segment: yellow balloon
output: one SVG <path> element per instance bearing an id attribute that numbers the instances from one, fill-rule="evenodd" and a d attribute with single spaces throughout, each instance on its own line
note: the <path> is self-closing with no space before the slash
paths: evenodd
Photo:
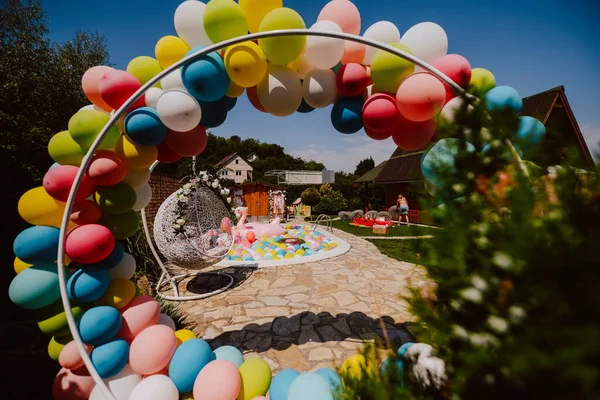
<path id="1" fill-rule="evenodd" d="M 496 86 L 496 80 L 494 75 L 490 71 L 483 68 L 473 68 L 472 70 L 470 83 L 469 85 L 470 89 L 474 91 L 479 95 L 483 95 Z"/>
<path id="2" fill-rule="evenodd" d="M 284 65 L 297 59 L 301 54 L 304 49 L 306 42 L 306 36 L 286 36 L 280 37 L 259 39 L 258 43 L 264 52 L 268 60 L 275 64 Z M 268 13 L 262 21 L 259 28 L 259 32 L 290 29 L 305 29 L 306 26 L 301 16 L 295 11 L 289 8 L 277 8 Z"/>
<path id="3" fill-rule="evenodd" d="M 119 141 L 115 147 L 115 152 L 120 155 L 125 162 L 128 169 L 142 169 L 150 167 L 157 159 L 158 153 L 156 146 L 144 146 L 136 143 L 127 135 L 122 135 L 119 140 Z"/>
<path id="4" fill-rule="evenodd" d="M 58 337 L 52 337 L 49 343 L 48 348 L 48 353 L 51 359 L 55 361 L 58 361 L 59 356 L 64 347 L 72 340 L 71 334 Z"/>
<path id="5" fill-rule="evenodd" d="M 39 225 L 50 226 L 60 228 L 65 208 L 65 203 L 57 201 L 48 194 L 42 186 L 31 189 L 21 196 L 18 203 L 18 213 L 25 221 L 33 225 Z"/>
<path id="6" fill-rule="evenodd" d="M 266 73 L 267 69 L 267 61 L 264 53 L 258 45 L 251 41 L 247 41 L 237 45 L 231 46 L 226 50 L 224 57 L 224 61 L 227 72 L 232 82 L 244 88 L 256 86 L 262 80 Z"/>
<path id="7" fill-rule="evenodd" d="M 242 87 L 237 85 L 232 81 L 230 81 L 230 85 L 228 90 L 226 94 L 226 96 L 233 98 L 235 98 L 239 97 L 244 93 L 245 89 L 245 88 Z"/>
<path id="8" fill-rule="evenodd" d="M 178 346 L 183 343 L 191 339 L 197 338 L 193 331 L 186 329 L 176 330 L 175 334 L 177 338 Z"/>
<path id="9" fill-rule="evenodd" d="M 146 56 L 140 56 L 131 60 L 127 67 L 126 71 L 134 76 L 143 84 L 147 83 L 151 79 L 162 71 L 159 61 L 154 58 Z M 160 88 L 160 84 L 158 81 L 154 86 Z"/>
<path id="10" fill-rule="evenodd" d="M 18 274 L 24 270 L 32 266 L 32 264 L 29 264 L 24 262 L 17 257 L 15 257 L 13 265 L 14 265 L 14 269 L 17 274 Z"/>
<path id="11" fill-rule="evenodd" d="M 155 48 L 155 54 L 160 66 L 164 69 L 170 66 L 183 58 L 190 48 L 183 40 L 175 36 L 165 36 L 158 41 Z"/>
<path id="12" fill-rule="evenodd" d="M 136 285 L 131 281 L 124 279 L 113 279 L 111 282 L 107 290 L 101 298 L 95 303 L 98 305 L 105 305 L 114 307 L 120 309 L 126 306 L 136 294 Z"/>
<path id="13" fill-rule="evenodd" d="M 232 0 L 213 0 L 208 2 L 205 8 L 202 22 L 207 36 L 214 44 L 230 39 L 248 34 L 248 25 L 244 13 L 238 4 Z"/>
<path id="14" fill-rule="evenodd" d="M 342 375 L 348 375 L 354 379 L 361 379 L 365 371 L 371 375 L 376 374 L 377 370 L 376 362 L 373 360 L 368 366 L 365 357 L 361 354 L 354 354 L 344 361 L 341 368 Z"/>
<path id="15" fill-rule="evenodd" d="M 269 365 L 261 358 L 251 358 L 246 360 L 245 360 L 239 368 L 242 383 L 237 400 L 251 400 L 255 397 L 265 395 L 269 389 L 271 381 L 271 370 Z"/>
<path id="16" fill-rule="evenodd" d="M 260 24 L 265 16 L 274 9 L 283 7 L 283 3 L 282 0 L 239 0 L 239 5 L 245 15 L 248 24 L 248 28 L 251 33 L 254 33 L 258 32 Z"/>

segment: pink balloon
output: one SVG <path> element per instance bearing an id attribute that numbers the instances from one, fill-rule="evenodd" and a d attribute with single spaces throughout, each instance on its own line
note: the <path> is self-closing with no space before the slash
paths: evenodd
<path id="1" fill-rule="evenodd" d="M 117 336 L 131 343 L 138 334 L 147 328 L 158 323 L 160 316 L 160 305 L 153 297 L 144 295 L 134 297 L 127 306 L 121 310 L 122 318 L 122 324 Z"/>
<path id="2" fill-rule="evenodd" d="M 132 369 L 137 373 L 143 375 L 149 375 L 157 373 L 166 367 L 169 363 L 177 347 L 177 339 L 174 332 L 170 327 L 163 325 L 154 325 L 145 329 L 137 335 L 131 344 L 130 349 L 129 362 Z"/>
<path id="3" fill-rule="evenodd" d="M 61 366 L 66 369 L 71 370 L 77 369 L 83 366 L 84 362 L 80 354 L 75 341 L 73 340 L 66 344 L 62 351 L 60 352 L 58 361 Z M 93 347 L 84 343 L 84 347 L 85 347 L 88 354 L 90 354 Z"/>
<path id="4" fill-rule="evenodd" d="M 362 113 L 363 121 L 365 128 L 372 132 L 389 132 L 389 134 L 386 138 L 391 135 L 391 130 L 396 122 L 399 114 L 397 103 L 395 98 L 391 95 L 387 93 L 376 93 L 366 100 L 363 106 Z"/>
<path id="5" fill-rule="evenodd" d="M 356 35 L 360 35 L 361 21 L 360 14 L 358 8 L 351 2 L 347 0 L 334 0 L 326 4 L 318 16 L 317 21 L 327 20 L 336 23 L 341 28 L 343 32 Z"/>
<path id="6" fill-rule="evenodd" d="M 449 77 L 453 81 L 461 87 L 467 87 L 470 82 L 472 70 L 471 66 L 467 59 L 460 55 L 456 54 L 448 54 L 437 59 L 433 64 L 433 66 Z"/>
<path id="7" fill-rule="evenodd" d="M 336 82 L 338 93 L 345 97 L 352 97 L 357 96 L 364 91 L 368 84 L 368 77 L 367 72 L 362 65 L 355 63 L 351 63 L 341 67 L 336 76 Z"/>
<path id="8" fill-rule="evenodd" d="M 200 372 L 196 378 L 193 389 L 194 400 L 231 400 L 236 399 L 240 391 L 241 385 L 241 377 L 236 365 L 229 361 L 225 360 L 214 360 L 207 364 Z"/>
<path id="9" fill-rule="evenodd" d="M 78 167 L 69 165 L 61 165 L 49 170 L 45 175 L 43 179 L 43 185 L 45 190 L 50 196 L 59 201 L 66 202 L 77 173 L 78 173 L 79 169 Z M 84 175 L 82 179 L 75 198 L 76 201 L 84 200 L 90 196 L 95 191 L 95 185 L 88 176 Z"/>
<path id="10" fill-rule="evenodd" d="M 142 86 L 138 79 L 128 72 L 120 70 L 113 70 L 106 73 L 100 80 L 98 84 L 99 92 L 103 100 L 110 106 L 115 109 L 120 108 L 128 99 L 132 95 Z M 145 97 L 143 94 L 128 110 L 128 111 L 145 106 Z"/>
<path id="11" fill-rule="evenodd" d="M 95 105 L 101 109 L 108 112 L 112 111 L 114 109 L 102 99 L 99 89 L 99 82 L 102 77 L 109 72 L 114 71 L 113 67 L 105 66 L 96 66 L 87 70 L 82 77 L 82 88 L 87 98 Z"/>
<path id="12" fill-rule="evenodd" d="M 256 397 L 255 397 L 251 400 L 268 400 L 268 398 L 264 396 L 258 396 Z"/>
<path id="13" fill-rule="evenodd" d="M 436 130 L 436 118 L 421 122 L 416 122 L 408 120 L 399 114 L 395 127 L 392 132 L 392 138 L 395 144 L 402 149 L 412 151 L 421 149 L 431 141 Z"/>
<path id="14" fill-rule="evenodd" d="M 398 89 L 396 96 L 399 111 L 406 119 L 417 122 L 425 121 L 432 118 L 440 112 L 445 102 L 446 96 L 446 91 L 443 83 L 435 76 L 427 72 L 419 72 L 409 76 L 403 81 Z"/>
<path id="15" fill-rule="evenodd" d="M 65 246 L 67 255 L 74 261 L 84 264 L 91 264 L 99 262 L 103 260 L 109 256 L 113 250 L 115 245 L 115 239 L 112 233 L 107 227 L 97 224 L 90 224 L 74 227 L 67 235 Z"/>
<path id="16" fill-rule="evenodd" d="M 85 367 L 81 367 L 74 370 L 69 370 L 63 367 L 57 374 L 53 382 L 52 389 L 52 395 L 54 400 L 87 400 L 96 384 L 93 378 L 89 374 Z"/>
<path id="17" fill-rule="evenodd" d="M 364 58 L 366 51 L 366 46 L 361 43 L 352 42 L 350 41 L 346 41 L 345 46 L 345 52 L 341 60 L 342 64 L 346 64 L 353 63 L 361 64 Z"/>
<path id="18" fill-rule="evenodd" d="M 105 150 L 98 150 L 93 157 L 87 173 L 90 179 L 98 186 L 111 186 L 120 182 L 125 178 L 127 173 L 125 164 L 121 157 L 113 151 Z"/>
<path id="19" fill-rule="evenodd" d="M 99 206 L 94 202 L 90 200 L 84 200 L 76 203 L 74 205 L 70 216 L 70 220 L 74 223 L 78 225 L 94 224 L 98 222 L 102 216 L 102 212 Z"/>

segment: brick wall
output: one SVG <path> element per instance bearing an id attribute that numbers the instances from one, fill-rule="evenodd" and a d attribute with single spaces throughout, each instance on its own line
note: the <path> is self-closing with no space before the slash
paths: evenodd
<path id="1" fill-rule="evenodd" d="M 149 222 L 153 222 L 159 207 L 172 193 L 181 188 L 184 183 L 173 177 L 154 172 L 150 180 L 150 184 L 152 189 L 152 199 L 150 203 L 146 208 L 146 212 Z"/>

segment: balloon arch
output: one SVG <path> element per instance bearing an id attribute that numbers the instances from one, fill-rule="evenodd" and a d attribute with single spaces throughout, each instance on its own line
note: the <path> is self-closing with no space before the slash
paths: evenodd
<path id="1" fill-rule="evenodd" d="M 69 331 L 73 339 L 66 347 L 57 346 L 62 367 L 52 392 L 57 399 L 86 398 L 95 386 L 93 399 L 141 399 L 161 386 L 166 399 L 177 398 L 177 393 L 194 390 L 195 399 L 198 385 L 218 385 L 216 397 L 224 400 L 261 398 L 277 384 L 265 362 L 240 359 L 233 349 L 213 352 L 204 340 L 188 341 L 186 352 L 177 351 L 177 339 L 183 347 L 187 339 L 156 329 L 160 311 L 154 303 L 130 290 L 131 273 L 114 272 L 87 277 L 92 289 L 82 288 L 84 294 L 75 294 L 77 287 L 68 285 L 65 257 L 88 269 L 122 269 L 126 258 L 116 239 L 125 239 L 134 232 L 122 224 L 138 225 L 137 217 L 126 217 L 141 209 L 147 236 L 149 230 L 143 213 L 152 193 L 141 195 L 138 189 L 145 186 L 150 173 L 148 169 L 156 160 L 169 162 L 201 152 L 206 144 L 205 126 L 218 126 L 225 118 L 215 118 L 220 109 L 247 90 L 252 104 L 259 110 L 281 116 L 334 105 L 331 119 L 337 131 L 353 134 L 364 127 L 368 136 L 378 141 L 392 137 L 399 147 L 415 151 L 431 142 L 439 112 L 450 119 L 461 98 L 452 99 L 470 84 L 487 93 L 488 107 L 509 107 L 518 113 L 522 106 L 520 97 L 512 87 L 495 87 L 495 78 L 488 70 L 473 69 L 461 55 L 447 55 L 447 39 L 442 28 L 431 22 L 417 25 L 407 32 L 403 43 L 395 26 L 387 21 L 375 24 L 361 36 L 358 9 L 348 0 L 334 0 L 326 5 L 314 26 L 307 30 L 301 17 L 293 10 L 281 7 L 281 0 L 257 1 L 212 0 L 207 6 L 197 1 L 182 2 L 174 17 L 179 36 L 160 39 L 156 49 L 157 60 L 145 56 L 134 59 L 126 72 L 96 66 L 85 73 L 81 85 L 94 106 L 74 114 L 67 132 L 58 133 L 49 143 L 49 152 L 58 165 L 44 177 L 44 187 L 29 190 L 19 201 L 19 214 L 33 226 L 17 236 L 14 245 L 17 275 L 11 284 L 10 295 L 13 302 L 27 309 L 47 308 L 60 300 L 64 312 L 57 310 L 63 334 Z M 519 135 L 537 141 L 545 132 L 540 122 L 523 116 Z M 304 398 L 303 387 L 312 387 L 309 375 L 303 384 L 291 385 L 289 399 Z M 128 385 L 127 394 L 111 392 L 110 378 L 116 376 Z M 81 384 L 69 370 L 85 367 L 93 379 Z M 39 292 L 31 295 L 26 286 L 41 275 L 47 281 Z M 132 305 L 149 310 L 146 317 L 125 318 Z M 67 393 L 66 384 L 80 385 L 86 396 Z M 84 311 L 70 302 L 104 304 Z M 153 360 L 134 358 L 134 354 L 153 353 Z M 153 349 L 154 341 L 165 340 L 165 349 Z M 155 374 L 170 364 L 167 379 Z M 122 333 L 121 318 L 129 324 L 130 333 Z M 121 287 L 113 290 L 106 301 L 108 284 Z M 186 358 L 185 352 L 196 354 L 195 362 Z M 221 363 L 220 359 L 234 362 L 237 368 Z M 57 330 L 48 328 L 45 332 L 58 335 Z M 157 376 L 142 381 L 142 375 Z M 85 200 L 93 193 L 96 201 Z M 190 50 L 191 45 L 207 46 Z M 235 382 L 222 382 L 228 376 Z M 197 22 L 198 12 L 204 24 Z M 160 83 L 164 92 L 155 87 Z"/>

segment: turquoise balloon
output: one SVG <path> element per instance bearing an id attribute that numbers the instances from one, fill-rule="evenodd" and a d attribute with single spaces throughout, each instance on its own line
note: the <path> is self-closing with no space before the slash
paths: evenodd
<path id="1" fill-rule="evenodd" d="M 315 371 L 315 373 L 323 377 L 330 386 L 332 392 L 336 392 L 340 388 L 342 384 L 341 379 L 337 372 L 329 368 L 322 368 Z"/>
<path id="2" fill-rule="evenodd" d="M 355 97 L 351 98 L 341 98 L 333 106 L 331 114 L 331 120 L 335 129 L 341 133 L 348 134 L 356 133 L 363 128 L 362 112 L 363 104 L 364 103 L 361 97 Z"/>
<path id="3" fill-rule="evenodd" d="M 141 107 L 128 114 L 124 121 L 125 129 L 127 133 L 135 143 L 145 146 L 155 146 L 161 143 L 166 139 L 168 131 L 167 127 L 162 122 L 159 117 L 157 112 L 153 108 L 147 107 Z"/>
<path id="4" fill-rule="evenodd" d="M 214 350 L 215 359 L 220 360 L 226 360 L 231 362 L 235 364 L 239 368 L 244 361 L 243 355 L 240 350 L 232 346 L 226 345 L 227 346 L 222 346 Z"/>
<path id="5" fill-rule="evenodd" d="M 181 74 L 183 83 L 188 92 L 199 101 L 206 102 L 213 102 L 218 100 L 225 96 L 229 88 L 230 80 L 224 65 L 224 61 L 218 53 L 212 52 L 184 65 L 181 70 Z M 198 47 L 189 51 L 185 56 L 195 53 L 204 47 Z"/>
<path id="6" fill-rule="evenodd" d="M 171 379 L 175 384 L 180 393 L 191 391 L 193 388 L 195 380 L 198 374 L 211 360 L 213 352 L 209 344 L 204 340 L 195 338 L 182 343 L 175 352 L 170 362 L 168 372 Z"/>
<path id="7" fill-rule="evenodd" d="M 129 345 L 124 339 L 113 339 L 94 348 L 90 355 L 91 360 L 94 366 L 101 378 L 106 379 L 115 376 L 123 370 L 128 362 L 129 356 Z"/>
<path id="8" fill-rule="evenodd" d="M 380 371 L 382 376 L 386 376 L 390 373 L 396 372 L 398 380 L 403 387 L 404 385 L 404 364 L 402 360 L 398 359 L 395 363 L 396 364 L 395 369 L 392 365 L 392 359 L 388 358 L 381 364 Z M 395 378 L 391 380 L 396 380 Z"/>
<path id="9" fill-rule="evenodd" d="M 406 354 L 406 353 L 411 346 L 415 344 L 416 343 L 410 342 L 408 342 L 403 344 L 398 348 L 397 355 L 402 358 L 404 358 Z"/>
<path id="10" fill-rule="evenodd" d="M 456 173 L 455 159 L 458 155 L 461 148 L 461 143 L 464 144 L 466 151 L 471 152 L 475 152 L 475 147 L 469 143 L 456 138 L 446 138 L 440 140 L 431 147 L 428 151 L 424 153 L 421 162 L 421 168 L 425 179 L 435 186 L 443 187 L 444 181 L 443 177 L 439 177 L 439 172 Z"/>
<path id="11" fill-rule="evenodd" d="M 518 92 L 514 88 L 507 86 L 499 86 L 492 89 L 485 95 L 486 104 L 488 111 L 493 111 L 506 109 L 510 109 L 517 113 L 522 112 L 523 102 Z"/>
<path id="12" fill-rule="evenodd" d="M 67 292 L 70 299 L 76 301 L 84 303 L 89 303 L 97 300 L 105 293 L 109 286 L 111 281 L 111 277 L 108 270 L 95 267 L 85 267 L 76 271 L 67 282 Z"/>
<path id="13" fill-rule="evenodd" d="M 333 400 L 333 394 L 327 381 L 321 376 L 315 373 L 304 373 L 295 378 L 289 389 L 287 400 Z"/>
<path id="14" fill-rule="evenodd" d="M 540 143 L 546 134 L 546 129 L 543 123 L 535 118 L 528 116 L 521 116 L 520 119 L 520 125 L 517 134 L 518 138 L 524 146 L 529 147 L 534 146 Z"/>
<path id="15" fill-rule="evenodd" d="M 57 258 L 58 247 L 60 230 L 54 227 L 42 226 L 33 226 L 22 231 L 15 239 L 13 245 L 14 254 L 21 260 L 29 264 L 48 263 L 53 263 Z"/>
<path id="16" fill-rule="evenodd" d="M 99 306 L 90 309 L 85 312 L 78 323 L 78 327 L 82 341 L 87 344 L 97 346 L 107 342 L 115 336 L 120 329 L 122 324 L 122 316 L 116 308 L 109 306 Z"/>
<path id="17" fill-rule="evenodd" d="M 25 309 L 39 309 L 50 305 L 60 298 L 60 292 L 57 265 L 54 263 L 46 263 L 32 266 L 24 270 L 19 274 L 14 277 L 9 287 L 9 297 L 13 303 Z M 65 267 L 65 276 L 69 275 L 68 271 Z"/>
<path id="18" fill-rule="evenodd" d="M 116 241 L 113 250 L 109 256 L 103 260 L 97 263 L 88 265 L 95 267 L 104 269 L 108 269 L 112 268 L 116 266 L 120 263 L 124 256 L 125 250 L 124 245 L 120 242 Z"/>
<path id="19" fill-rule="evenodd" d="M 60 164 L 56 162 L 52 164 L 48 170 L 49 171 L 59 166 L 60 166 Z"/>
<path id="20" fill-rule="evenodd" d="M 518 155 L 522 158 L 523 156 L 523 150 L 517 145 L 513 143 L 513 147 L 514 147 Z M 482 153 L 486 153 L 492 150 L 491 144 L 492 143 L 488 144 L 482 148 Z M 505 151 L 510 155 L 508 148 L 504 145 L 503 146 L 503 150 Z M 513 157 L 508 157 L 511 158 Z"/>
<path id="21" fill-rule="evenodd" d="M 284 369 L 277 374 L 273 379 L 270 386 L 269 392 L 269 396 L 270 400 L 288 400 L 288 393 L 293 381 L 301 374 L 297 371 L 292 369 Z"/>

